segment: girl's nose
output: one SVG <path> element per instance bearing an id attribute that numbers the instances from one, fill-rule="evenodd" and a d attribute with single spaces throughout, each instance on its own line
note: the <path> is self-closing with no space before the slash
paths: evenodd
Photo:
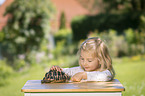
<path id="1" fill-rule="evenodd" d="M 87 65 L 87 61 L 85 60 L 84 59 L 83 65 Z"/>

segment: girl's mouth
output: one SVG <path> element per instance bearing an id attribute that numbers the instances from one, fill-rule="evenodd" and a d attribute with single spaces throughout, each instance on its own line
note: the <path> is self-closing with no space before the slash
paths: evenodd
<path id="1" fill-rule="evenodd" d="M 90 67 L 85 67 L 83 68 L 88 69 Z"/>

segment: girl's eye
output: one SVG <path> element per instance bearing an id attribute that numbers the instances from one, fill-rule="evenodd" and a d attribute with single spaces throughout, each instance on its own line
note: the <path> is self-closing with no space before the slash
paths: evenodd
<path id="1" fill-rule="evenodd" d="M 84 58 L 81 58 L 81 60 L 84 60 Z"/>
<path id="2" fill-rule="evenodd" d="M 88 59 L 88 62 L 92 62 L 94 60 L 92 59 Z"/>

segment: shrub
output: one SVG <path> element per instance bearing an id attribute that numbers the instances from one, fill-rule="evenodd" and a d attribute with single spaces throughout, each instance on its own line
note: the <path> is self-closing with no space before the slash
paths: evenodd
<path id="1" fill-rule="evenodd" d="M 4 32 L 0 32 L 0 42 L 2 42 L 4 38 Z"/>
<path id="2" fill-rule="evenodd" d="M 66 25 L 66 21 L 65 14 L 63 11 L 61 14 L 60 21 L 60 25 L 59 29 L 65 29 L 66 27 L 65 23 Z"/>
<path id="3" fill-rule="evenodd" d="M 113 29 L 117 31 L 117 34 L 120 34 L 124 32 L 122 31 L 129 28 L 136 29 L 139 27 L 140 23 L 139 24 L 140 18 L 140 13 L 138 12 L 128 12 L 130 13 L 114 14 L 109 14 L 105 13 L 103 14 L 99 14 L 95 16 L 84 16 L 76 17 L 72 20 L 71 25 L 73 33 L 73 38 L 76 42 L 77 41 L 81 39 L 85 39 L 90 32 L 94 32 L 95 30 L 99 30 L 97 31 L 102 32 L 106 30 Z"/>
<path id="4" fill-rule="evenodd" d="M 69 29 L 60 29 L 59 31 L 54 34 L 55 40 L 55 42 L 62 41 L 60 40 L 65 40 L 65 44 L 68 45 L 72 44 L 72 39 L 73 35 L 72 37 L 72 31 Z"/>
<path id="5" fill-rule="evenodd" d="M 129 29 L 125 30 L 124 34 L 125 32 L 125 38 L 127 42 L 129 50 L 128 56 L 129 54 L 130 56 L 133 55 L 144 54 L 145 52 L 144 51 L 145 47 L 144 43 L 145 45 L 144 37 L 145 39 L 145 33 L 144 32 L 140 32 L 137 30 L 136 30 Z"/>
<path id="6" fill-rule="evenodd" d="M 56 45 L 54 49 L 53 54 L 56 56 L 54 57 L 58 57 L 64 55 L 73 54 L 74 46 L 72 40 L 72 31 L 69 29 L 62 29 L 58 31 L 58 32 L 54 34 L 55 40 L 55 45 Z"/>
<path id="7" fill-rule="evenodd" d="M 21 69 L 23 69 L 26 65 L 26 61 L 24 59 L 20 59 L 16 58 L 14 60 L 13 67 L 15 70 L 16 71 L 21 71 Z"/>
<path id="8" fill-rule="evenodd" d="M 119 35 L 118 36 L 117 31 L 110 29 L 111 30 L 100 32 L 100 33 L 96 30 L 95 32 L 91 32 L 88 36 L 89 37 L 99 37 L 107 43 L 105 44 L 107 44 L 111 54 L 111 56 L 115 57 L 130 56 L 141 54 L 145 54 L 144 50 L 145 48 L 144 44 L 145 44 L 144 42 L 145 34 L 144 32 L 140 32 L 136 30 L 130 29 L 126 30 L 124 35 Z"/>
<path id="9" fill-rule="evenodd" d="M 6 82 L 6 78 L 7 78 L 14 72 L 12 68 L 11 67 L 7 65 L 6 60 L 0 60 L 0 86 L 4 85 L 5 83 L 6 85 L 7 80 Z"/>
<path id="10" fill-rule="evenodd" d="M 49 23 L 53 13 L 54 13 L 55 10 L 50 1 L 46 0 L 43 0 L 43 2 L 39 0 L 31 0 L 31 2 L 29 2 L 26 0 L 14 0 L 14 1 L 6 10 L 5 16 L 6 15 L 10 14 L 9 18 L 8 19 L 7 26 L 4 27 L 3 31 L 5 35 L 4 42 L 3 47 L 4 45 L 3 51 L 5 52 L 3 56 L 7 57 L 9 59 L 8 57 L 11 57 L 11 59 L 15 59 L 13 58 L 14 54 L 16 56 L 20 54 L 26 54 L 26 56 L 33 50 L 38 50 L 43 39 L 47 39 L 47 40 L 49 39 L 44 37 L 47 35 L 49 35 L 48 33 L 50 30 Z M 12 49 L 14 50 L 11 50 Z M 5 54 L 6 53 L 8 54 Z"/>
<path id="11" fill-rule="evenodd" d="M 56 65 L 57 65 L 63 68 L 66 67 L 79 66 L 77 56 L 75 55 L 66 55 L 64 56 L 65 55 L 59 57 L 59 58 L 52 60 L 49 61 L 49 66 Z"/>

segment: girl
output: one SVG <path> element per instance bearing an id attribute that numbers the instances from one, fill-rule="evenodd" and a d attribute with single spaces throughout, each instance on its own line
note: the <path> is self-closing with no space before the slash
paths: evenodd
<path id="1" fill-rule="evenodd" d="M 63 72 L 64 72 L 70 76 L 71 76 L 71 81 L 80 81 L 84 79 L 84 80 L 91 81 L 108 81 L 113 79 L 115 75 L 115 73 L 113 69 L 111 57 L 110 57 L 107 46 L 105 44 L 100 38 L 96 37 L 91 37 L 93 38 L 89 38 L 82 43 L 78 52 L 79 56 L 79 67 L 67 68 L 61 68 L 57 66 L 53 66 L 51 69 L 63 70 Z"/>

